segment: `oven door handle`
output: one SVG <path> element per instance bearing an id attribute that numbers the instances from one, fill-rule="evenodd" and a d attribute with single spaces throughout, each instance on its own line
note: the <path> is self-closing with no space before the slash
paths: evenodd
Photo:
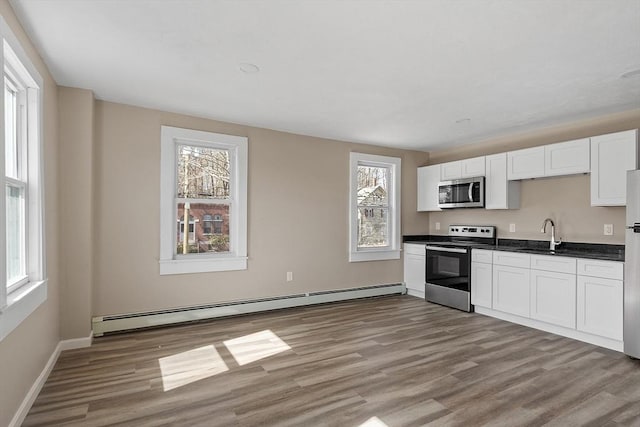
<path id="1" fill-rule="evenodd" d="M 467 249 L 449 248 L 440 247 L 434 246 L 426 246 L 426 249 L 429 250 L 444 252 L 463 253 L 467 253 Z"/>

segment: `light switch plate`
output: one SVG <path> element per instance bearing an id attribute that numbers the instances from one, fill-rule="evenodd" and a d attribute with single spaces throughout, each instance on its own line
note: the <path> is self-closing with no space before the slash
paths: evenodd
<path id="1" fill-rule="evenodd" d="M 509 225 L 509 232 L 513 232 L 512 233 L 516 231 L 516 224 L 512 223 L 510 224 Z"/>
<path id="2" fill-rule="evenodd" d="M 439 230 L 441 229 L 441 225 L 440 222 L 436 222 L 435 225 L 435 230 Z"/>
<path id="3" fill-rule="evenodd" d="M 604 235 L 610 236 L 613 235 L 613 224 L 604 224 Z"/>

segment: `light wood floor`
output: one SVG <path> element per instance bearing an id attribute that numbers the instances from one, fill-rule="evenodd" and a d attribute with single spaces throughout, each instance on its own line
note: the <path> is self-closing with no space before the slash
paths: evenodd
<path id="1" fill-rule="evenodd" d="M 605 426 L 640 425 L 640 363 L 616 352 L 476 314 L 469 314 L 432 304 L 409 296 L 393 296 L 280 311 L 98 338 L 91 348 L 63 352 L 23 425 L 216 426 L 359 426 L 368 421 L 367 427 L 435 425 L 445 426 L 506 425 Z"/>

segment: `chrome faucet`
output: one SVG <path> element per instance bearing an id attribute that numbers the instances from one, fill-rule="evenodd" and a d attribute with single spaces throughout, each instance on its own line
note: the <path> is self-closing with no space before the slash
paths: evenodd
<path id="1" fill-rule="evenodd" d="M 555 225 L 552 219 L 548 218 L 546 218 L 543 223 L 541 230 L 541 234 L 546 232 L 546 227 L 547 223 L 551 223 L 551 231 L 550 250 L 553 251 L 555 250 L 556 246 L 558 246 L 562 243 L 561 239 L 557 241 L 555 239 Z"/>

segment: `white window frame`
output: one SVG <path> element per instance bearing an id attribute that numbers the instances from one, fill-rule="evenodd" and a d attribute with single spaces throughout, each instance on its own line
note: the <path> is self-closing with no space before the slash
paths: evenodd
<path id="1" fill-rule="evenodd" d="M 167 126 L 162 126 L 161 130 L 160 223 L 160 274 L 165 275 L 222 271 L 243 270 L 247 269 L 247 210 L 248 138 Z M 234 201 L 230 212 L 230 251 L 226 253 L 210 253 L 176 256 L 176 182 L 177 144 L 194 145 L 217 149 L 230 150 L 231 171 L 230 198 Z"/>
<path id="2" fill-rule="evenodd" d="M 401 158 L 367 154 L 351 152 L 350 157 L 349 229 L 349 262 L 385 260 L 400 259 L 401 232 Z M 381 248 L 358 248 L 358 217 L 357 194 L 357 172 L 358 166 L 386 167 L 391 171 L 388 184 L 389 210 L 389 228 L 388 233 L 389 245 Z"/>
<path id="3" fill-rule="evenodd" d="M 0 340 L 2 340 L 44 302 L 47 298 L 47 287 L 44 218 L 44 204 L 43 123 L 43 82 L 42 78 L 4 19 L 0 16 L 0 27 L 1 45 L 0 54 L 3 66 L 3 76 L 8 75 L 20 86 L 23 111 L 17 114 L 21 115 L 22 136 L 27 152 L 23 160 L 27 170 L 26 174 L 25 211 L 26 278 L 8 288 L 6 284 L 6 197 L 0 197 L 0 277 L 5 278 L 0 290 Z M 0 148 L 0 175 L 5 177 L 4 90 L 0 102 L 0 118 L 2 146 Z"/>

